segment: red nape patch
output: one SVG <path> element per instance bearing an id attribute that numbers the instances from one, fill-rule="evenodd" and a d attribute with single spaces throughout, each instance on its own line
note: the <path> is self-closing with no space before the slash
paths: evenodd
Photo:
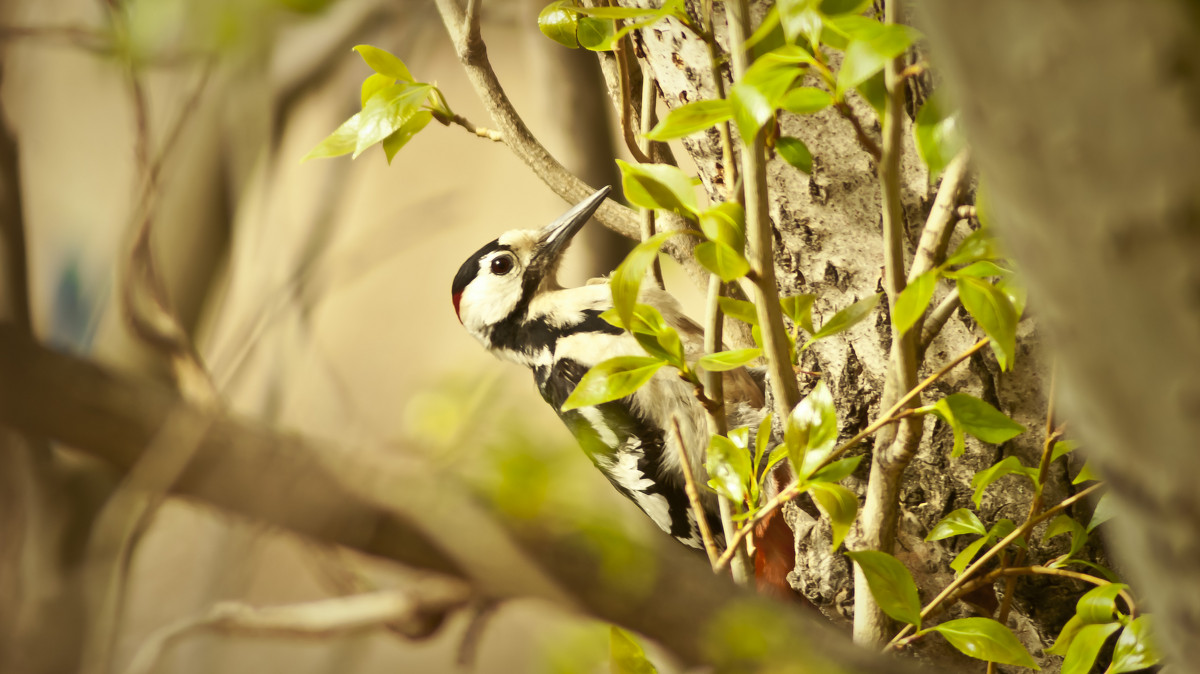
<path id="1" fill-rule="evenodd" d="M 452 293 L 452 300 L 456 316 L 462 325 L 462 321 L 459 309 L 462 293 Z"/>

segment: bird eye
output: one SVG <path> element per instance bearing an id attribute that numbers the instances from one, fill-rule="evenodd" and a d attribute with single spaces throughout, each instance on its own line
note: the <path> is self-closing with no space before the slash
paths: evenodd
<path id="1" fill-rule="evenodd" d="M 492 274 L 504 276 L 511 271 L 513 267 L 513 259 L 509 256 L 505 255 L 494 258 L 491 262 L 490 267 Z"/>

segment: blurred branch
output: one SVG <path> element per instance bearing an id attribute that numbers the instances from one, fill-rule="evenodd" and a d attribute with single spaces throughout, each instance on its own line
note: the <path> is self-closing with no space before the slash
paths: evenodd
<path id="1" fill-rule="evenodd" d="M 638 560 L 617 574 L 607 573 L 584 533 L 541 525 L 539 521 L 480 511 L 473 495 L 414 454 L 350 451 L 271 430 L 184 402 L 176 392 L 155 382 L 134 380 L 107 371 L 94 364 L 40 347 L 11 325 L 0 326 L 0 422 L 23 432 L 51 437 L 129 471 L 170 416 L 195 430 L 198 448 L 172 487 L 172 494 L 205 503 L 326 542 L 347 546 L 409 566 L 462 578 L 488 598 L 538 597 L 648 635 L 690 665 L 729 662 L 733 655 L 705 636 L 707 629 L 750 617 L 788 637 L 769 641 L 758 661 L 803 662 L 811 667 L 850 672 L 904 672 L 912 669 L 856 648 L 820 618 L 738 588 L 713 574 L 705 563 L 664 535 L 647 542 L 620 540 L 622 558 Z M 504 537 L 483 526 L 503 527 Z"/>
<path id="2" fill-rule="evenodd" d="M 423 622 L 426 616 L 432 614 L 443 616 L 462 607 L 467 603 L 469 594 L 463 584 L 444 581 L 438 583 L 423 584 L 419 590 L 396 591 L 390 590 L 279 606 L 256 607 L 237 602 L 216 603 L 206 615 L 165 626 L 152 633 L 140 647 L 126 670 L 126 674 L 149 674 L 169 647 L 183 637 L 199 631 L 213 631 L 237 635 L 295 638 L 328 637 L 377 627 L 382 624 L 408 620 Z"/>
<path id="3" fill-rule="evenodd" d="M 112 37 L 103 31 L 83 26 L 69 25 L 59 26 L 0 26 L 0 41 L 27 39 L 37 39 L 49 42 L 59 42 L 66 45 L 101 54 L 110 54 L 113 49 Z"/>

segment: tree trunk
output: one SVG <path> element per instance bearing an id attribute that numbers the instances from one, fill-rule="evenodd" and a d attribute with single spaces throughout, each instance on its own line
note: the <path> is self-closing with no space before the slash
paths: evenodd
<path id="1" fill-rule="evenodd" d="M 1184 2 L 1127 3 L 1117 0 L 1089 3 L 1086 9 L 1064 2 L 961 3 L 950 0 L 928 0 L 924 4 L 927 30 L 948 83 L 963 103 L 964 124 L 996 206 L 998 225 L 1027 277 L 1031 299 L 1060 369 L 1064 416 L 1111 487 L 1121 515 L 1113 521 L 1113 550 L 1157 615 L 1163 643 L 1180 671 L 1196 671 L 1200 654 L 1200 498 L 1194 482 L 1200 471 L 1200 291 L 1200 206 L 1195 193 L 1200 176 L 1200 56 L 1194 48 L 1200 37 L 1195 6 Z"/>

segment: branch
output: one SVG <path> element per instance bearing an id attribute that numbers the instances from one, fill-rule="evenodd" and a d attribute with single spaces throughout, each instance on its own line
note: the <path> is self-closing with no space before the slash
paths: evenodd
<path id="1" fill-rule="evenodd" d="M 868 153 L 876 163 L 880 162 L 883 153 L 881 149 L 874 139 L 867 133 L 861 121 L 848 103 L 843 102 L 835 105 L 835 108 L 840 115 L 851 123 L 857 139 L 860 144 Z"/>
<path id="2" fill-rule="evenodd" d="M 477 11 L 467 16 L 455 0 L 437 0 L 437 7 L 453 43 L 456 52 L 477 94 L 509 148 L 541 179 L 557 194 L 569 203 L 578 203 L 595 191 L 551 156 L 547 149 L 535 138 L 516 111 L 499 82 L 488 59 L 485 46 L 480 34 Z M 609 199 L 600 206 L 595 216 L 604 226 L 631 239 L 639 239 L 639 226 L 637 216 L 634 211 Z M 478 10 L 478 0 L 473 0 L 468 7 Z"/>
<path id="3" fill-rule="evenodd" d="M 786 331 L 784 327 L 775 276 L 772 228 L 768 210 L 765 142 L 761 129 L 753 139 L 743 139 L 742 168 L 745 202 L 747 250 L 754 282 L 754 302 L 760 325 L 776 419 L 784 420 L 800 400 L 795 374 L 792 370 Z M 747 0 L 731 0 L 725 3 L 734 76 L 740 79 L 750 65 L 744 45 L 751 26 Z"/>
<path id="4" fill-rule="evenodd" d="M 938 265 L 944 258 L 957 213 L 956 202 L 969 166 L 969 152 L 964 148 L 948 165 L 923 230 L 908 278 L 909 282 Z"/>
<path id="5" fill-rule="evenodd" d="M 672 425 L 676 440 L 679 453 L 679 460 L 685 482 L 685 491 L 693 514 L 697 521 L 705 551 L 711 564 L 716 570 L 716 562 L 719 556 L 713 536 L 696 486 L 696 482 L 691 467 L 691 462 L 679 427 L 677 418 L 672 417 Z"/>
<path id="6" fill-rule="evenodd" d="M 924 324 L 921 336 L 920 352 L 924 353 L 932 341 L 939 333 L 949 319 L 959 307 L 961 303 L 957 287 L 954 287 L 929 314 Z"/>
<path id="7" fill-rule="evenodd" d="M 659 642 L 689 666 L 730 662 L 703 634 L 711 621 L 748 611 L 791 636 L 771 643 L 756 661 L 837 663 L 844 670 L 867 673 L 914 671 L 911 667 L 858 650 L 822 620 L 714 577 L 708 565 L 664 535 L 647 541 L 621 540 L 621 551 L 639 561 L 618 575 L 608 573 L 585 535 L 538 521 L 480 512 L 476 497 L 452 477 L 436 470 L 415 450 L 382 452 L 360 447 L 350 451 L 266 428 L 184 403 L 175 391 L 156 382 L 138 381 L 101 369 L 97 365 L 41 347 L 10 325 L 0 325 L 0 423 L 29 434 L 50 437 L 126 471 L 138 461 L 144 448 L 169 416 L 177 416 L 186 427 L 207 429 L 196 433 L 197 450 L 171 489 L 173 495 L 208 504 L 321 541 L 341 545 L 409 566 L 467 580 L 475 591 L 488 598 L 535 597 L 638 631 Z"/>
<path id="8" fill-rule="evenodd" d="M 444 582 L 429 584 L 427 579 L 416 593 L 391 590 L 324 599 L 296 604 L 257 607 L 237 602 L 219 602 L 204 615 L 165 626 L 150 634 L 136 652 L 124 674 L 147 674 L 153 671 L 164 652 L 183 637 L 199 631 L 214 631 L 239 635 L 293 638 L 304 638 L 334 636 L 378 627 L 385 623 L 407 620 L 418 620 L 430 613 L 445 614 L 463 607 L 470 597 L 462 584 Z"/>
<path id="9" fill-rule="evenodd" d="M 906 284 L 904 261 L 904 216 L 900 195 L 904 82 L 899 73 L 904 54 L 886 63 L 884 70 L 887 97 L 883 123 L 883 146 L 879 167 L 882 207 L 885 286 L 891 311 L 894 316 L 897 301 Z M 902 421 L 894 438 L 882 445 L 873 458 L 854 548 L 891 552 L 895 541 L 901 478 L 921 439 L 924 415 L 913 415 Z M 917 352 L 919 332 L 915 330 L 899 331 L 892 321 L 892 343 L 888 373 L 883 398 L 884 405 L 901 391 L 911 392 L 917 384 Z M 857 563 L 854 567 L 855 593 L 854 635 L 856 642 L 863 644 L 882 642 L 885 638 L 888 620 L 866 588 L 866 578 Z M 899 16 L 901 0 L 889 0 L 885 6 L 885 23 L 895 24 Z M 902 401 L 916 399 L 905 395 Z"/>

